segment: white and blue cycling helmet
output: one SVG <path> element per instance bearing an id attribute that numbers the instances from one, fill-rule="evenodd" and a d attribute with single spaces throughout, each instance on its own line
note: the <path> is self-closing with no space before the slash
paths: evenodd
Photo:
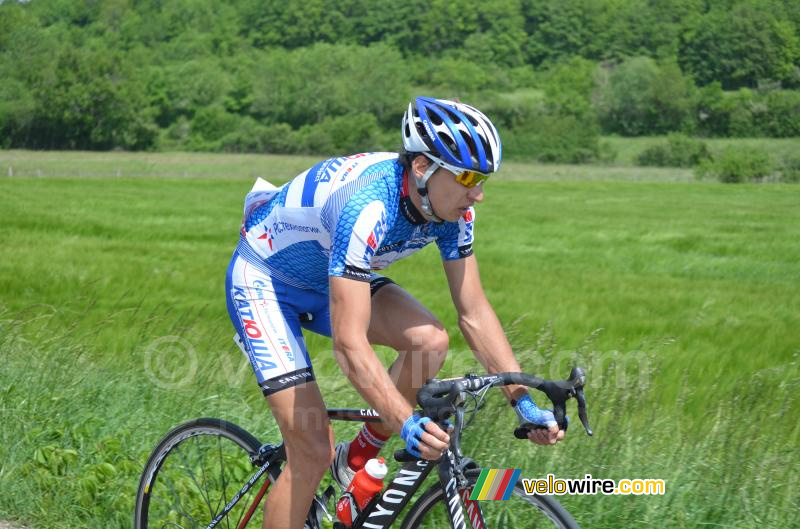
<path id="1" fill-rule="evenodd" d="M 496 128 L 484 114 L 470 105 L 449 100 L 426 97 L 417 97 L 409 106 L 403 118 L 403 145 L 406 153 L 422 153 L 434 162 L 422 178 L 417 180 L 417 187 L 423 200 L 423 208 L 428 216 L 435 219 L 427 194 L 427 182 L 438 167 L 442 167 L 456 174 L 466 171 L 471 171 L 485 175 L 495 172 L 499 169 L 502 158 L 502 145 Z"/>
<path id="2" fill-rule="evenodd" d="M 481 112 L 472 106 L 448 100 L 425 97 L 417 97 L 409 106 L 403 118 L 403 144 L 406 152 L 423 153 L 440 165 L 455 173 L 467 170 L 487 175 L 499 169 L 502 157 L 502 146 L 497 130 L 490 120 Z"/>

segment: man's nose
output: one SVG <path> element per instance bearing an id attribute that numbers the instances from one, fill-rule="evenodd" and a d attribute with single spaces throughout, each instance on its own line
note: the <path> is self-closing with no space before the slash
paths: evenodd
<path id="1" fill-rule="evenodd" d="M 479 203 L 483 201 L 484 197 L 483 185 L 478 185 L 474 187 L 469 189 L 467 196 L 471 201 Z"/>

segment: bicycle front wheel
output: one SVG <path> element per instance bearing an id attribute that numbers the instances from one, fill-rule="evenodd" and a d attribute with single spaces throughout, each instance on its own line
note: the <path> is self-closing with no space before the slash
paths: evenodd
<path id="1" fill-rule="evenodd" d="M 183 529 L 206 528 L 237 494 L 243 486 L 258 469 L 251 462 L 250 457 L 258 452 L 261 445 L 255 437 L 239 427 L 224 420 L 203 418 L 179 425 L 167 434 L 152 453 L 144 469 L 137 494 L 134 517 L 134 529 Z M 263 476 L 216 526 L 227 529 L 245 527 L 260 528 L 263 514 L 257 504 L 260 500 L 259 492 L 265 480 Z M 266 479 L 274 480 L 277 470 L 274 475 L 267 471 Z M 247 523 L 250 514 L 253 518 Z"/>
<path id="2" fill-rule="evenodd" d="M 489 529 L 512 528 L 548 528 L 579 529 L 578 525 L 569 513 L 552 496 L 535 495 L 529 496 L 525 494 L 521 481 L 518 481 L 509 500 L 493 500 L 470 502 L 463 502 L 467 526 L 481 514 L 485 523 L 484 528 Z M 444 491 L 440 485 L 436 485 L 423 494 L 411 508 L 400 529 L 430 529 L 450 526 L 448 508 Z M 468 498 L 481 473 L 480 469 L 466 470 L 465 475 L 469 482 L 468 489 L 460 491 L 463 500 L 464 494 Z M 479 523 L 473 522 L 471 527 L 482 527 Z"/>

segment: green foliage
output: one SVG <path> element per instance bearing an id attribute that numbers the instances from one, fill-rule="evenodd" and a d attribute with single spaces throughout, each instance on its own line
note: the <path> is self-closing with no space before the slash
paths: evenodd
<path id="1" fill-rule="evenodd" d="M 766 153 L 761 150 L 750 148 L 742 148 L 738 149 L 727 149 L 719 155 L 700 164 L 695 171 L 699 177 L 712 177 L 724 183 L 741 183 L 759 181 L 771 175 L 773 170 L 772 165 Z"/>
<path id="2" fill-rule="evenodd" d="M 317 44 L 289 52 L 279 49 L 272 49 L 259 55 L 254 63 L 255 71 L 253 81 L 254 91 L 252 107 L 253 116 L 270 122 L 287 123 L 296 128 L 306 124 L 317 123 L 328 117 L 340 116 L 352 112 L 368 112 L 374 115 L 381 125 L 397 124 L 408 100 L 407 86 L 402 83 L 404 63 L 399 53 L 386 45 L 378 44 L 368 47 L 345 45 Z"/>
<path id="3" fill-rule="evenodd" d="M 713 7 L 708 13 L 694 19 L 683 36 L 679 59 L 685 71 L 690 74 L 702 85 L 718 81 L 727 89 L 746 87 L 755 88 L 760 81 L 771 80 L 784 82 L 794 86 L 800 85 L 800 72 L 797 65 L 800 60 L 800 39 L 796 25 L 785 18 L 783 7 L 780 2 L 757 0 L 743 0 Z"/>
<path id="4" fill-rule="evenodd" d="M 659 64 L 647 57 L 634 57 L 601 73 L 597 94 L 597 109 L 604 132 L 633 136 L 660 134 L 680 130 L 690 113 L 693 87 L 674 63 Z"/>
<path id="5" fill-rule="evenodd" d="M 752 90 L 744 88 L 735 92 L 723 92 L 720 83 L 713 83 L 698 90 L 696 106 L 697 118 L 696 125 L 698 132 L 712 136 L 753 137 L 761 136 L 774 137 L 800 137 L 800 92 L 767 88 L 760 90 Z"/>
<path id="6" fill-rule="evenodd" d="M 785 157 L 781 166 L 781 181 L 789 183 L 800 183 L 800 155 L 795 154 Z"/>
<path id="7" fill-rule="evenodd" d="M 574 57 L 569 60 L 552 65 L 543 75 L 542 85 L 544 89 L 547 104 L 551 111 L 560 115 L 570 115 L 579 119 L 588 120 L 594 124 L 597 119 L 596 113 L 591 101 L 597 85 L 597 65 L 590 61 L 578 57 Z"/>
<path id="8" fill-rule="evenodd" d="M 504 145 L 505 152 L 509 157 L 526 160 L 535 160 L 551 163 L 585 163 L 596 159 L 600 154 L 599 129 L 573 116 L 567 115 L 552 115 L 545 114 L 535 117 L 529 122 L 513 130 L 513 134 L 507 136 Z"/>
<path id="9" fill-rule="evenodd" d="M 639 165 L 646 166 L 673 167 L 693 167 L 710 158 L 710 152 L 705 142 L 691 138 L 681 134 L 669 134 L 665 142 L 650 146 L 636 157 L 636 161 Z"/>
<path id="10" fill-rule="evenodd" d="M 412 0 L 399 4 L 385 0 L 310 0 L 303 3 L 255 0 L 213 4 L 205 0 L 146 1 L 108 0 L 101 2 L 56 0 L 45 2 L 0 1 L 0 147 L 92 149 L 274 150 L 278 152 L 300 152 L 339 145 L 351 152 L 366 144 L 386 144 L 411 96 L 418 94 L 457 98 L 477 105 L 486 100 L 499 109 L 505 137 L 512 141 L 523 121 L 528 144 L 532 127 L 525 116 L 573 117 L 594 129 L 599 118 L 603 132 L 627 135 L 662 134 L 675 131 L 712 136 L 755 136 L 792 137 L 800 135 L 799 94 L 788 89 L 800 89 L 800 8 L 790 0 L 727 0 L 722 5 L 696 0 L 481 0 Z M 348 134 L 352 145 L 325 138 L 338 118 L 366 113 L 376 117 L 379 132 Z M 532 91 L 544 93 L 544 102 L 514 111 L 501 102 Z M 295 146 L 284 146 L 285 126 L 292 131 Z"/>

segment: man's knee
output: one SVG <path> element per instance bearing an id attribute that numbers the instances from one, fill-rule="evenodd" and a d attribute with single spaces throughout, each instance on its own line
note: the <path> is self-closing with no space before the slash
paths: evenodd
<path id="1" fill-rule="evenodd" d="M 448 350 L 450 347 L 450 339 L 445 328 L 440 325 L 429 325 L 425 333 L 425 337 L 423 338 L 422 351 L 426 352 L 431 358 L 443 362 Z"/>
<path id="2" fill-rule="evenodd" d="M 449 337 L 447 332 L 441 324 L 437 324 L 428 325 L 421 339 L 419 350 L 422 354 L 429 371 L 428 375 L 432 376 L 441 368 L 444 363 L 449 347 Z"/>
<path id="3" fill-rule="evenodd" d="M 322 431 L 306 430 L 294 431 L 288 436 L 284 435 L 284 441 L 286 449 L 288 463 L 295 469 L 311 475 L 317 475 L 321 476 L 330 465 L 335 455 L 332 433 L 329 428 Z"/>

